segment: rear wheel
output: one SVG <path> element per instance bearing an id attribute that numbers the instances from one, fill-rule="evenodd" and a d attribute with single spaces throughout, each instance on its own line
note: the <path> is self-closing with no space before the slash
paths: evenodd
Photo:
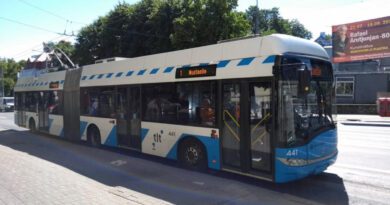
<path id="1" fill-rule="evenodd" d="M 101 145 L 101 141 L 100 132 L 97 127 L 92 127 L 88 129 L 87 135 L 87 139 L 90 145 L 94 147 L 99 147 Z"/>
<path id="2" fill-rule="evenodd" d="M 179 147 L 179 160 L 181 165 L 186 168 L 198 170 L 203 170 L 207 168 L 207 157 L 205 149 L 202 143 L 197 140 L 193 138 L 191 138 L 182 142 Z"/>
<path id="3" fill-rule="evenodd" d="M 29 129 L 31 132 L 35 132 L 36 131 L 36 127 L 35 120 L 31 118 L 29 121 Z"/>

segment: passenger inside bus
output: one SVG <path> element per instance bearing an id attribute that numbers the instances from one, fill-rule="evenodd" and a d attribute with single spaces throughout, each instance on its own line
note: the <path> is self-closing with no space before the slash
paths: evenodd
<path id="1" fill-rule="evenodd" d="M 214 124 L 215 118 L 215 112 L 211 105 L 211 100 L 208 98 L 204 98 L 202 101 L 200 109 L 200 114 L 201 124 L 211 126 Z"/>

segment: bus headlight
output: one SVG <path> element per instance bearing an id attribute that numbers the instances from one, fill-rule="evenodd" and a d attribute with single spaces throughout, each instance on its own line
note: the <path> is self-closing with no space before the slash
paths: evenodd
<path id="1" fill-rule="evenodd" d="M 277 158 L 284 164 L 290 166 L 304 166 L 308 164 L 307 160 L 301 159 L 285 158 Z"/>

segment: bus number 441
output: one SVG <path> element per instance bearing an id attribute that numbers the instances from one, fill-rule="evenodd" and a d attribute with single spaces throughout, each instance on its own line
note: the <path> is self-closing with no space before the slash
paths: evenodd
<path id="1" fill-rule="evenodd" d="M 286 155 L 289 156 L 298 156 L 298 149 L 291 149 L 293 150 L 289 150 Z"/>

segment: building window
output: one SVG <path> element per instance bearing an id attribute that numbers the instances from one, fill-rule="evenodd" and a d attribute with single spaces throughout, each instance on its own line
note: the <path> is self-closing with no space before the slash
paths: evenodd
<path id="1" fill-rule="evenodd" d="M 340 78 L 336 78 L 336 96 L 353 96 L 354 94 L 354 78 L 352 77 L 338 77 Z"/>

